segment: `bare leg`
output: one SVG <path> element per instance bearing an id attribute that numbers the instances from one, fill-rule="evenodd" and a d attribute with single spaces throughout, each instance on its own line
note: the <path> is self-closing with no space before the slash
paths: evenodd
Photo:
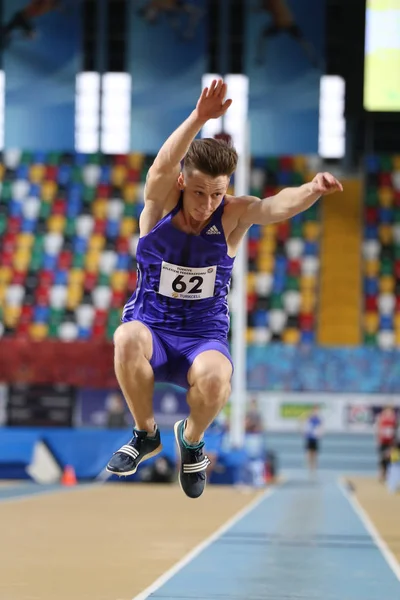
<path id="1" fill-rule="evenodd" d="M 184 436 L 186 442 L 193 445 L 201 441 L 206 430 L 219 413 L 229 398 L 231 388 L 230 383 L 232 372 L 231 362 L 219 351 L 209 350 L 198 355 L 188 373 L 188 380 L 190 387 L 187 397 L 187 401 L 190 408 L 190 414 L 187 420 Z"/>
<path id="2" fill-rule="evenodd" d="M 154 432 L 155 423 L 152 404 L 154 385 L 154 376 L 150 361 L 152 354 L 152 335 L 145 325 L 137 321 L 121 324 L 114 334 L 115 351 L 114 360 L 115 372 L 120 386 L 131 413 L 134 419 L 136 428 L 151 434 Z"/>

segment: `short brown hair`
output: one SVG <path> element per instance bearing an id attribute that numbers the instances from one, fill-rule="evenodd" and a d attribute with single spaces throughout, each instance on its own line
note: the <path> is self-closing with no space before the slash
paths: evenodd
<path id="1" fill-rule="evenodd" d="M 190 146 L 184 160 L 184 168 L 188 171 L 197 170 L 212 177 L 217 177 L 223 175 L 231 176 L 237 167 L 238 155 L 232 144 L 222 139 L 205 138 L 203 139 L 195 139 Z"/>

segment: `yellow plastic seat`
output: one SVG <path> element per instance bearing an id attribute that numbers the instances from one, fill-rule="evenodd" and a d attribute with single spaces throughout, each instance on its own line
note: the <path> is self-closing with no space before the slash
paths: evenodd
<path id="1" fill-rule="evenodd" d="M 111 276 L 110 280 L 111 286 L 111 288 L 116 291 L 124 291 L 126 288 L 128 280 L 128 272 L 126 271 L 115 271 Z"/>
<path id="2" fill-rule="evenodd" d="M 131 204 L 137 202 L 138 192 L 138 184 L 133 182 L 127 182 L 123 187 L 122 194 L 123 198 L 126 203 Z"/>
<path id="3" fill-rule="evenodd" d="M 317 283 L 317 277 L 314 275 L 304 275 L 300 277 L 300 290 L 315 290 Z"/>
<path id="4" fill-rule="evenodd" d="M 29 249 L 23 248 L 19 248 L 15 253 L 13 257 L 13 267 L 18 271 L 26 271 L 30 263 L 31 257 L 31 253 Z"/>
<path id="5" fill-rule="evenodd" d="M 300 340 L 300 332 L 298 329 L 294 328 L 287 328 L 289 329 L 285 329 L 282 335 L 282 339 L 285 344 L 294 345 L 298 344 Z"/>
<path id="6" fill-rule="evenodd" d="M 380 241 L 384 244 L 389 244 L 392 242 L 393 238 L 393 229 L 392 225 L 388 224 L 382 224 L 384 225 L 380 225 L 378 230 L 378 234 Z"/>
<path id="7" fill-rule="evenodd" d="M 3 315 L 4 323 L 6 327 L 13 328 L 16 326 L 19 320 L 21 312 L 21 306 L 9 305 L 5 304 L 3 311 Z"/>
<path id="8" fill-rule="evenodd" d="M 31 323 L 29 327 L 29 335 L 31 339 L 35 341 L 39 341 L 43 340 L 47 337 L 48 331 L 48 325 L 44 323 Z"/>
<path id="9" fill-rule="evenodd" d="M 301 155 L 298 155 L 293 157 L 293 170 L 302 173 L 306 171 L 307 165 L 305 156 Z"/>
<path id="10" fill-rule="evenodd" d="M 88 242 L 88 250 L 91 251 L 100 251 L 104 248 L 105 244 L 105 239 L 104 235 L 100 234 L 92 234 Z"/>
<path id="11" fill-rule="evenodd" d="M 305 313 L 310 313 L 314 311 L 316 304 L 316 295 L 314 290 L 302 290 L 301 297 L 300 312 Z"/>
<path id="12" fill-rule="evenodd" d="M 63 215 L 51 215 L 48 219 L 47 224 L 49 233 L 50 232 L 59 233 L 63 233 L 65 229 L 66 217 Z"/>
<path id="13" fill-rule="evenodd" d="M 366 332 L 366 333 L 373 334 L 377 332 L 378 331 L 379 323 L 379 314 L 376 312 L 366 312 L 364 316 L 364 328 Z"/>
<path id="14" fill-rule="evenodd" d="M 67 296 L 66 305 L 68 310 L 74 310 L 78 306 L 81 301 L 83 294 L 83 287 L 79 284 L 69 284 L 67 290 Z"/>
<path id="15" fill-rule="evenodd" d="M 379 283 L 379 288 L 381 293 L 392 293 L 394 292 L 395 284 L 395 280 L 393 276 L 391 275 L 385 275 L 380 278 Z"/>
<path id="16" fill-rule="evenodd" d="M 71 287 L 74 286 L 82 286 L 84 281 L 85 275 L 83 269 L 75 268 L 73 268 L 69 270 L 68 275 L 68 283 Z"/>
<path id="17" fill-rule="evenodd" d="M 378 190 L 378 197 L 380 205 L 387 208 L 391 207 L 393 203 L 394 196 L 392 188 L 388 187 L 380 187 Z"/>
<path id="18" fill-rule="evenodd" d="M 5 168 L 3 163 L 0 163 L 0 181 L 2 181 L 4 177 Z"/>
<path id="19" fill-rule="evenodd" d="M 320 235 L 320 226 L 318 222 L 312 221 L 306 221 L 304 224 L 303 231 L 303 235 L 305 240 L 308 241 L 313 242 L 318 240 Z"/>
<path id="20" fill-rule="evenodd" d="M 103 220 L 107 218 L 107 200 L 103 198 L 99 198 L 94 201 L 92 205 L 92 213 L 95 218 Z"/>
<path id="21" fill-rule="evenodd" d="M 400 313 L 395 313 L 394 316 L 394 326 L 395 330 L 399 330 L 400 332 Z"/>
<path id="22" fill-rule="evenodd" d="M 13 272 L 11 267 L 10 266 L 2 265 L 4 266 L 0 266 L 0 284 L 3 283 L 8 284 L 11 280 Z"/>
<path id="23" fill-rule="evenodd" d="M 247 344 L 253 344 L 255 340 L 255 329 L 253 328 L 248 327 L 246 330 L 246 336 Z"/>
<path id="24" fill-rule="evenodd" d="M 100 258 L 100 252 L 97 250 L 92 250 L 87 253 L 87 254 L 85 258 L 85 267 L 87 271 L 91 273 L 95 273 L 98 271 Z"/>
<path id="25" fill-rule="evenodd" d="M 125 181 L 126 180 L 127 170 L 125 166 L 126 165 L 117 165 L 113 167 L 111 174 L 111 181 L 114 186 L 121 187 Z"/>
<path id="26" fill-rule="evenodd" d="M 1 283 L 0 281 L 0 308 L 3 308 L 5 299 L 6 290 L 8 286 L 4 283 Z"/>
<path id="27" fill-rule="evenodd" d="M 396 155 L 392 157 L 393 169 L 395 171 L 400 171 L 400 155 Z"/>
<path id="28" fill-rule="evenodd" d="M 18 234 L 16 242 L 17 248 L 23 248 L 30 249 L 32 246 L 34 242 L 34 237 L 33 233 L 25 232 L 23 232 Z"/>
<path id="29" fill-rule="evenodd" d="M 258 271 L 265 273 L 270 273 L 273 271 L 275 263 L 275 259 L 273 254 L 263 254 L 258 256 L 257 261 L 257 267 Z"/>
<path id="30" fill-rule="evenodd" d="M 137 220 L 132 217 L 125 217 L 121 219 L 120 231 L 120 235 L 124 237 L 128 237 L 135 233 L 137 228 Z"/>
<path id="31" fill-rule="evenodd" d="M 275 237 L 270 236 L 267 238 L 265 238 L 260 241 L 259 246 L 259 254 L 265 254 L 274 253 L 276 248 L 276 241 Z"/>
<path id="32" fill-rule="evenodd" d="M 145 155 L 141 153 L 130 153 L 128 156 L 128 164 L 131 168 L 136 169 L 140 171 L 143 169 Z"/>
<path id="33" fill-rule="evenodd" d="M 271 223 L 263 227 L 262 230 L 261 240 L 263 240 L 269 237 L 271 237 L 275 238 L 276 232 L 276 227 L 277 227 L 275 223 Z"/>
<path id="34" fill-rule="evenodd" d="M 256 274 L 253 272 L 249 272 L 247 275 L 247 283 L 246 285 L 247 293 L 250 294 L 254 293 L 256 286 Z"/>
<path id="35" fill-rule="evenodd" d="M 46 170 L 44 165 L 40 164 L 32 164 L 29 170 L 29 178 L 32 183 L 37 184 L 41 183 L 45 175 Z"/>
<path id="36" fill-rule="evenodd" d="M 398 347 L 400 346 L 400 330 L 396 330 L 395 333 L 395 346 Z"/>
<path id="37" fill-rule="evenodd" d="M 364 271 L 366 276 L 369 277 L 374 277 L 378 276 L 380 268 L 380 261 L 376 259 L 371 259 L 369 260 L 365 260 L 364 265 Z"/>
<path id="38" fill-rule="evenodd" d="M 57 185 L 55 181 L 47 180 L 43 182 L 41 196 L 44 201 L 48 202 L 52 202 L 56 194 L 57 190 Z"/>

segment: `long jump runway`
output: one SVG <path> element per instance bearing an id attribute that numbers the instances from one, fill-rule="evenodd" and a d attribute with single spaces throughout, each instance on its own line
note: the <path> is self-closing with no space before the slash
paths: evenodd
<path id="1" fill-rule="evenodd" d="M 146 598 L 173 600 L 376 600 L 400 598 L 400 567 L 360 506 L 333 475 L 314 482 L 299 474 L 264 494 L 244 494 L 232 489 L 209 487 L 199 502 L 186 499 L 178 487 L 108 484 L 80 487 L 65 492 L 52 488 L 41 494 L 27 486 L 0 488 L 0 600 L 142 600 Z M 391 498 L 393 514 L 392 540 L 395 545 L 400 541 L 400 500 Z M 14 488 L 15 502 L 11 493 Z"/>

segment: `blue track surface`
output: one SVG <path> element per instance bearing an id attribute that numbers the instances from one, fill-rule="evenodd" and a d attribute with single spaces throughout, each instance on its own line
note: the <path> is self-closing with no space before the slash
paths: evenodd
<path id="1" fill-rule="evenodd" d="M 332 477 L 320 482 L 311 482 L 306 479 L 290 480 L 263 502 L 205 550 L 159 589 L 150 594 L 148 598 L 168 600 L 198 600 L 203 599 L 222 600 L 376 600 L 400 598 L 400 583 L 348 501 L 341 491 L 336 480 Z"/>

